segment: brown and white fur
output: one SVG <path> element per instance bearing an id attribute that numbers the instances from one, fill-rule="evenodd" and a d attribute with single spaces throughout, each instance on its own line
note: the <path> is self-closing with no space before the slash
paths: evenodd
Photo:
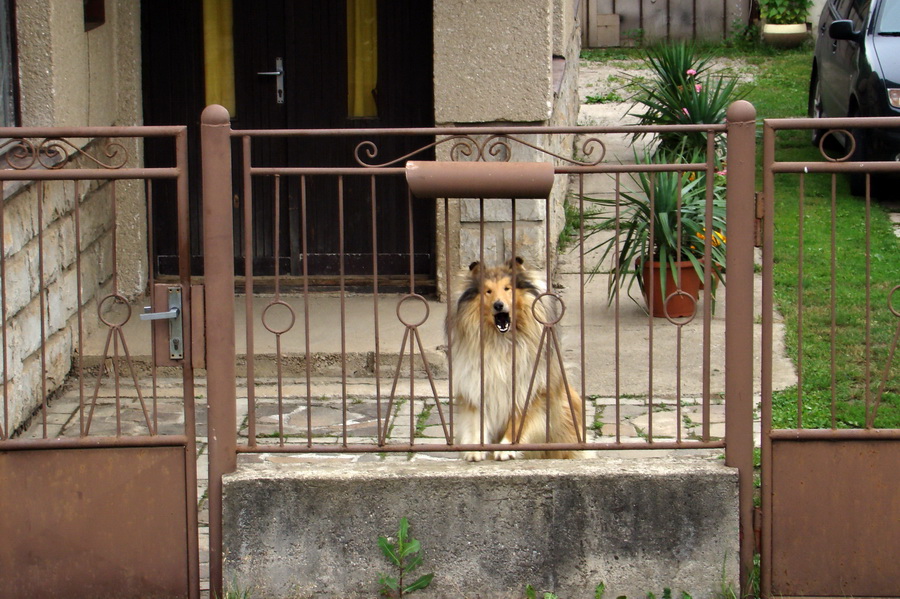
<path id="1" fill-rule="evenodd" d="M 538 354 L 544 322 L 554 322 L 557 315 L 549 313 L 554 302 L 536 301 L 546 290 L 545 283 L 524 267 L 522 258 L 517 258 L 502 266 L 485 269 L 479 262 L 471 264 L 455 313 L 448 324 L 452 357 L 452 379 L 455 398 L 455 440 L 457 444 L 479 444 L 482 440 L 480 428 L 483 400 L 483 439 L 485 443 L 511 444 L 519 430 L 521 443 L 576 443 L 582 427 L 582 399 L 572 387 L 566 384 L 554 344 L 547 338 Z M 535 452 L 534 457 L 567 458 L 577 457 L 574 451 Z M 480 461 L 489 457 L 486 451 L 466 451 L 462 457 L 469 461 Z M 492 456 L 498 461 L 522 457 L 521 452 L 499 451 Z M 515 377 L 515 419 L 512 412 L 513 373 Z M 547 435 L 547 409 L 550 413 L 549 439 Z M 481 376 L 483 355 L 483 399 Z M 515 343 L 515 370 L 512 369 Z M 532 385 L 531 400 L 526 397 Z M 548 366 L 547 351 L 551 352 Z"/>

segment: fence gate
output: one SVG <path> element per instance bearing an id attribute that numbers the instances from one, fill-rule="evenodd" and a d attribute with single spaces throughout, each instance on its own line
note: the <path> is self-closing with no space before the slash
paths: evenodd
<path id="1" fill-rule="evenodd" d="M 870 218 L 878 203 L 870 195 L 875 176 L 887 172 L 900 173 L 900 162 L 855 163 L 832 155 L 843 153 L 828 147 L 835 138 L 870 127 L 897 127 L 897 119 L 842 119 L 790 119 L 764 121 L 764 181 L 765 215 L 779 215 L 765 220 L 763 261 L 762 468 L 762 594 L 766 597 L 900 597 L 900 469 L 900 430 L 885 425 L 878 412 L 896 411 L 899 382 L 896 352 L 900 330 L 900 280 L 884 282 L 872 276 L 877 262 L 897 263 L 896 245 L 891 256 L 874 250 L 878 236 L 891 238 L 890 232 L 873 229 Z M 773 391 L 772 357 L 774 334 L 773 285 L 777 279 L 779 293 L 791 294 L 797 300 L 797 311 L 784 312 L 784 334 L 791 352 L 796 352 L 796 379 Z M 833 131 L 824 137 L 823 160 L 807 163 L 776 159 L 776 133 L 794 129 L 806 136 L 816 127 Z M 815 212 L 824 215 L 832 233 L 824 238 L 804 234 Z M 866 177 L 865 198 L 849 197 L 844 176 Z M 814 263 L 828 272 L 826 278 L 812 273 Z M 864 218 L 847 218 L 848 208 L 858 214 L 863 206 Z M 847 293 L 852 286 L 864 299 Z M 876 175 L 859 175 L 862 170 Z"/>
<path id="2" fill-rule="evenodd" d="M 188 258 L 186 135 L 185 127 L 134 127 L 130 128 L 16 129 L 0 130 L 5 152 L 0 177 L 0 261 L 2 321 L 3 412 L 0 416 L 0 580 L 0 597 L 192 597 L 199 597 L 195 426 L 192 356 L 192 294 Z M 132 270 L 143 262 L 128 253 L 130 245 L 138 257 L 147 253 L 141 231 L 123 234 L 117 226 L 117 210 L 130 199 L 141 208 L 145 197 L 151 214 L 154 185 L 177 187 L 178 235 L 183 249 L 179 280 L 160 286 L 150 278 L 154 296 L 146 321 L 131 311 L 126 295 L 142 287 L 148 275 Z M 161 138 L 174 147 L 175 164 L 162 168 L 139 168 L 141 138 Z M 90 330 L 101 330 L 102 359 L 93 364 L 84 358 Z M 165 369 L 133 359 L 142 344 Z M 31 414 L 32 425 L 24 435 L 15 428 Z M 65 382 L 70 369 L 77 376 Z"/>

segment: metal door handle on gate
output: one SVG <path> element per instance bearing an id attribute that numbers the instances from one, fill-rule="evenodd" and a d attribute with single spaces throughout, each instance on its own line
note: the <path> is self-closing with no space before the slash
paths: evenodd
<path id="1" fill-rule="evenodd" d="M 174 360 L 184 359 L 184 339 L 182 309 L 182 296 L 180 287 L 174 286 L 168 288 L 168 311 L 162 312 L 151 312 L 152 306 L 145 306 L 144 313 L 139 315 L 140 320 L 151 321 L 164 320 L 168 320 L 170 358 Z"/>
<path id="2" fill-rule="evenodd" d="M 151 312 L 152 308 L 151 306 L 144 306 L 145 313 L 139 315 L 140 320 L 150 321 L 157 320 L 174 319 L 178 317 L 180 313 L 180 309 L 176 307 L 171 308 L 168 312 Z"/>

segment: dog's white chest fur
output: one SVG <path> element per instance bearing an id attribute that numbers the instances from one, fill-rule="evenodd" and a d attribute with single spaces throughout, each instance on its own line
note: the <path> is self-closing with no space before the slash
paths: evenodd
<path id="1" fill-rule="evenodd" d="M 537 343 L 520 331 L 516 335 L 515 369 L 513 369 L 513 332 L 503 334 L 487 327 L 484 332 L 484 348 L 483 361 L 479 341 L 479 331 L 457 330 L 453 345 L 452 363 L 453 371 L 452 380 L 456 401 L 467 404 L 480 413 L 482 400 L 484 407 L 485 442 L 497 443 L 511 416 L 513 392 L 520 416 L 524 409 L 530 385 L 533 395 L 546 387 L 546 368 L 535 367 Z"/>

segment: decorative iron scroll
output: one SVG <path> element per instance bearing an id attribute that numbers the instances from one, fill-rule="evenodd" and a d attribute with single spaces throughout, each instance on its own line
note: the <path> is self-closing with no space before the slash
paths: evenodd
<path id="1" fill-rule="evenodd" d="M 498 134 L 491 134 L 480 141 L 471 135 L 453 135 L 441 138 L 402 156 L 386 162 L 378 163 L 371 162 L 379 155 L 378 145 L 369 139 L 356 145 L 354 156 L 359 165 L 368 168 L 382 168 L 404 164 L 409 159 L 428 150 L 441 145 L 450 144 L 450 159 L 454 162 L 464 161 L 483 162 L 493 161 L 502 162 L 510 161 L 513 147 L 517 144 L 531 149 L 569 164 L 579 166 L 596 166 L 604 160 L 606 153 L 605 144 L 598 138 L 587 138 L 575 144 L 575 154 L 583 156 L 586 160 L 578 160 L 558 154 L 514 136 Z M 599 156 L 592 160 L 592 154 L 599 149 Z"/>
<path id="2" fill-rule="evenodd" d="M 98 167 L 106 169 L 118 169 L 124 167 L 129 159 L 128 151 L 121 143 L 108 139 L 102 144 L 97 144 L 100 157 L 92 155 L 79 146 L 64 138 L 47 138 L 39 141 L 25 138 L 12 138 L 0 143 L 0 152 L 6 167 L 16 170 L 27 170 L 32 168 L 61 169 L 77 158 L 84 158 Z M 0 167 L 4 166 L 1 162 Z"/>

